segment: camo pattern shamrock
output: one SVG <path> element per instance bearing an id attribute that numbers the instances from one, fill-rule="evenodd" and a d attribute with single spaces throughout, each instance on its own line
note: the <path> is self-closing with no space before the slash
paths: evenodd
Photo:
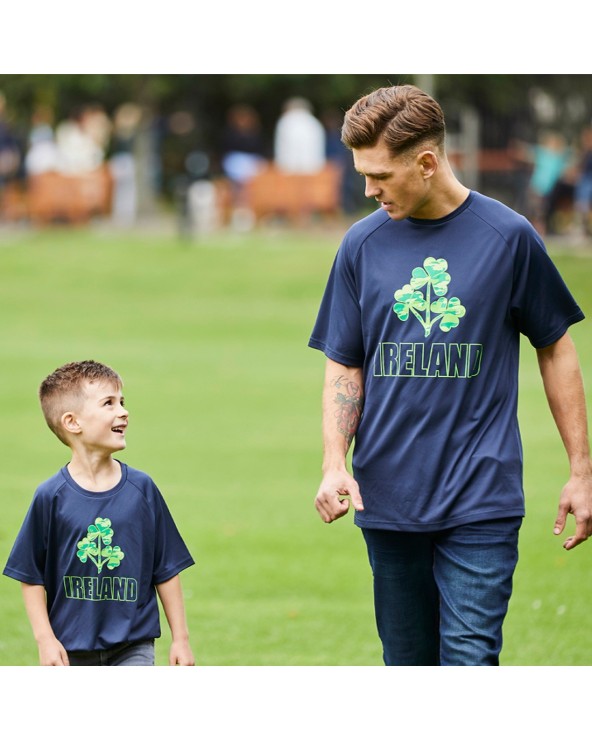
<path id="1" fill-rule="evenodd" d="M 77 556 L 82 563 L 86 563 L 89 559 L 94 563 L 97 569 L 100 574 L 105 564 L 109 570 L 112 570 L 120 565 L 120 561 L 124 558 L 124 554 L 119 546 L 111 547 L 112 538 L 114 533 L 109 519 L 97 517 L 94 523 L 88 527 L 87 534 L 77 545 Z"/>
<path id="2" fill-rule="evenodd" d="M 425 337 L 429 336 L 434 325 L 439 322 L 439 327 L 443 332 L 447 332 L 459 325 L 460 319 L 466 314 L 466 310 L 457 297 L 445 298 L 451 278 L 447 271 L 448 265 L 447 260 L 428 257 L 423 261 L 423 267 L 413 268 L 410 283 L 405 285 L 393 294 L 396 302 L 393 306 L 393 310 L 401 321 L 407 321 L 411 313 L 420 323 L 424 329 Z M 432 302 L 432 294 L 439 297 Z M 425 294 L 420 291 L 425 287 Z"/>

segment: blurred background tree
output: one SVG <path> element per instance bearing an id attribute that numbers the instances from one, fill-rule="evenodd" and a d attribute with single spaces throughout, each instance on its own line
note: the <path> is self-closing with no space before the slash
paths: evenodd
<path id="1" fill-rule="evenodd" d="M 592 123 L 592 75 L 554 75 L 485 74 L 465 75 L 427 74 L 418 75 L 400 74 L 218 74 L 188 75 L 161 74 L 14 74 L 0 76 L 0 91 L 5 96 L 7 120 L 25 148 L 35 110 L 42 106 L 51 111 L 55 125 L 85 105 L 100 105 L 110 118 L 122 104 L 131 102 L 141 107 L 144 117 L 138 140 L 145 161 L 153 157 L 151 191 L 167 198 L 174 197 L 180 171 L 186 167 L 188 152 L 203 152 L 208 162 L 209 174 L 216 176 L 221 171 L 222 133 L 229 109 L 235 104 L 247 104 L 255 108 L 260 118 L 262 135 L 271 157 L 274 129 L 285 101 L 294 95 L 309 99 L 316 116 L 323 120 L 340 116 L 361 95 L 383 85 L 414 83 L 434 94 L 445 110 L 452 149 L 463 150 L 462 176 L 470 187 L 482 187 L 482 172 L 476 158 L 479 150 L 508 150 L 516 141 L 534 144 L 543 128 L 559 129 L 568 140 L 575 141 L 583 127 Z M 512 189 L 509 173 L 501 168 L 484 183 L 495 198 Z M 144 196 L 148 199 L 150 187 L 146 187 Z"/>
<path id="2" fill-rule="evenodd" d="M 109 113 L 123 102 L 130 100 L 150 108 L 157 114 L 166 115 L 180 109 L 189 110 L 201 120 L 206 141 L 214 142 L 227 110 L 234 103 L 247 102 L 256 107 L 260 113 L 265 131 L 270 134 L 284 102 L 289 96 L 302 95 L 309 99 L 317 112 L 335 107 L 344 110 L 362 94 L 382 85 L 427 82 L 443 105 L 453 110 L 464 103 L 474 106 L 487 124 L 484 129 L 486 146 L 503 145 L 509 129 L 520 121 L 526 126 L 536 124 L 538 117 L 563 129 L 578 127 L 592 117 L 592 75 L 534 75 L 484 74 L 470 75 L 348 74 L 342 75 L 320 74 L 287 75 L 259 74 L 150 75 L 94 74 L 20 75 L 0 75 L 0 88 L 7 97 L 15 123 L 26 129 L 34 108 L 41 103 L 53 108 L 57 118 L 64 118 L 77 105 L 100 102 Z"/>

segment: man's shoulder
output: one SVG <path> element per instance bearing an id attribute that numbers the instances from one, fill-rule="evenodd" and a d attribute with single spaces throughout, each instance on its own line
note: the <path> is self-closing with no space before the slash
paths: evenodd
<path id="1" fill-rule="evenodd" d="M 342 248 L 356 254 L 368 238 L 390 223 L 393 223 L 389 216 L 383 210 L 379 209 L 353 223 L 347 230 L 342 241 Z"/>
<path id="2" fill-rule="evenodd" d="M 391 221 L 390 217 L 381 209 L 376 209 L 376 210 L 354 222 L 349 228 L 346 233 L 346 235 L 351 235 L 358 238 L 367 236 Z"/>
<path id="3" fill-rule="evenodd" d="M 470 202 L 469 209 L 473 214 L 492 227 L 504 235 L 512 233 L 521 232 L 535 234 L 534 228 L 527 218 L 499 200 L 475 191 L 473 191 L 473 197 Z"/>

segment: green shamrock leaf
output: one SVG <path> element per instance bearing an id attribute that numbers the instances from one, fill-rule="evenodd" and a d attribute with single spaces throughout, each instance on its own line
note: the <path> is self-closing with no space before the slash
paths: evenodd
<path id="1" fill-rule="evenodd" d="M 466 314 L 466 308 L 461 304 L 460 299 L 453 297 L 448 299 L 442 297 L 431 304 L 431 310 L 436 314 L 441 314 L 440 327 L 442 331 L 447 332 L 458 326 L 460 322 L 460 318 Z"/>
<path id="2" fill-rule="evenodd" d="M 417 267 L 413 269 L 412 276 L 410 284 L 413 289 L 417 289 L 421 288 L 427 284 L 431 284 L 436 295 L 440 296 L 446 293 L 451 279 L 450 275 L 446 272 L 448 265 L 446 259 L 437 259 L 429 257 L 424 260 L 423 267 Z"/>
<path id="3" fill-rule="evenodd" d="M 425 310 L 427 304 L 422 293 L 413 289 L 410 284 L 406 284 L 400 289 L 395 292 L 394 296 L 397 302 L 393 305 L 393 310 L 401 321 L 406 321 L 409 317 L 410 310 L 415 309 L 419 311 Z"/>
<path id="4" fill-rule="evenodd" d="M 424 260 L 423 267 L 413 268 L 411 284 L 413 288 L 419 288 L 429 283 L 433 288 L 435 293 L 439 296 L 444 295 L 447 291 L 451 278 L 447 271 L 448 265 L 446 259 L 437 259 L 429 257 Z"/>
<path id="5" fill-rule="evenodd" d="M 110 526 L 112 522 L 108 519 L 99 517 L 95 519 L 95 524 L 88 526 L 88 535 L 91 540 L 100 537 L 105 545 L 110 545 L 114 533 Z"/>
<path id="6" fill-rule="evenodd" d="M 103 550 L 102 554 L 107 560 L 106 564 L 108 569 L 112 570 L 120 565 L 121 560 L 124 558 L 124 554 L 118 545 L 113 547 L 109 546 Z"/>
<path id="7" fill-rule="evenodd" d="M 86 563 L 89 556 L 96 556 L 98 553 L 98 549 L 96 545 L 92 541 L 85 537 L 77 544 L 78 549 L 77 556 L 82 563 Z"/>

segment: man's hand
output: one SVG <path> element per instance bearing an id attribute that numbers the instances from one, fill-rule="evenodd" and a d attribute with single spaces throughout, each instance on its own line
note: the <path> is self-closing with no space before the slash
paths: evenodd
<path id="1" fill-rule="evenodd" d="M 561 338 L 551 345 L 537 350 L 537 354 L 545 391 L 551 411 L 568 455 L 570 470 L 570 479 L 561 492 L 558 512 L 553 531 L 557 536 L 563 532 L 568 514 L 573 514 L 576 524 L 575 535 L 568 537 L 562 546 L 567 550 L 571 550 L 592 535 L 592 461 L 590 457 L 586 403 L 582 374 L 573 341 L 567 332 Z"/>
<path id="2" fill-rule="evenodd" d="M 576 524 L 576 531 L 574 535 L 567 538 L 562 546 L 567 550 L 572 549 L 592 536 L 592 474 L 580 477 L 572 477 L 564 487 L 561 496 L 553 533 L 557 535 L 562 533 L 565 527 L 568 514 L 573 514 Z"/>
<path id="3" fill-rule="evenodd" d="M 357 482 L 347 471 L 332 471 L 325 474 L 315 499 L 315 506 L 320 516 L 325 523 L 330 523 L 343 516 L 349 511 L 350 501 L 356 511 L 362 511 L 364 507 Z"/>

